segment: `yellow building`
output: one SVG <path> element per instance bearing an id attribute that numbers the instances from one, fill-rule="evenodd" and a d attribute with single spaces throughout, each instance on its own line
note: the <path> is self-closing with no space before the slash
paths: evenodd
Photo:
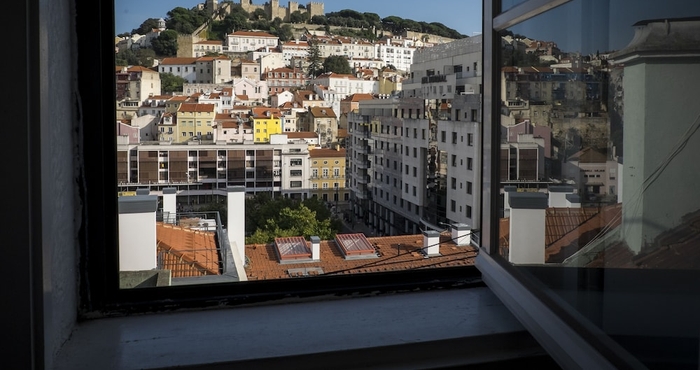
<path id="1" fill-rule="evenodd" d="M 184 142 L 198 138 L 202 140 L 213 140 L 213 125 L 216 114 L 215 105 L 213 104 L 182 103 L 178 109 L 177 114 L 177 137 L 172 140 L 179 143 Z"/>
<path id="2" fill-rule="evenodd" d="M 254 143 L 270 143 L 270 135 L 282 133 L 281 116 L 281 111 L 278 109 L 266 107 L 252 109 L 254 137 Z"/>
<path id="3" fill-rule="evenodd" d="M 332 203 L 338 206 L 339 210 L 349 201 L 349 192 L 346 186 L 345 172 L 346 160 L 346 150 L 337 146 L 335 148 L 329 149 L 314 149 L 309 151 L 311 175 L 311 195 Z"/>

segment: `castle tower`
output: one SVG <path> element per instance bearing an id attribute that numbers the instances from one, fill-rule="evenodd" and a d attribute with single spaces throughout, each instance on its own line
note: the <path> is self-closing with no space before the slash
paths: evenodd
<path id="1" fill-rule="evenodd" d="M 215 14 L 218 8 L 218 0 L 206 0 L 205 7 L 206 14 L 211 17 L 214 13 Z"/>
<path id="2" fill-rule="evenodd" d="M 307 4 L 307 10 L 309 13 L 309 19 L 313 18 L 313 16 L 320 15 L 318 16 L 323 16 L 325 15 L 324 8 L 324 4 L 321 2 L 311 2 Z"/>

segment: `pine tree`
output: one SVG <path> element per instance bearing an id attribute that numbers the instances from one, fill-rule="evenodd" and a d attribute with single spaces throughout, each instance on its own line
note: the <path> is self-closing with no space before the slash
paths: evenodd
<path id="1" fill-rule="evenodd" d="M 314 39 L 309 42 L 310 46 L 308 54 L 309 65 L 308 70 L 308 74 L 311 78 L 318 76 L 322 72 L 323 68 L 321 55 L 317 40 Z"/>

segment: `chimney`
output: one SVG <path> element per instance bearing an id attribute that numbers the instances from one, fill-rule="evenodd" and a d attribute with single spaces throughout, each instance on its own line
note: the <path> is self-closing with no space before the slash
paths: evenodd
<path id="1" fill-rule="evenodd" d="M 123 196 L 118 198 L 119 226 L 119 271 L 134 271 L 151 270 L 157 268 L 156 259 L 156 212 L 158 204 L 158 197 L 156 196 L 138 194 L 140 190 L 148 191 L 148 189 L 139 189 L 136 196 Z"/>
<path id="2" fill-rule="evenodd" d="M 570 208 L 581 208 L 581 203 L 580 196 L 577 194 L 568 194 L 566 195 L 566 199 L 567 207 Z"/>
<path id="3" fill-rule="evenodd" d="M 457 246 L 466 246 L 470 245 L 471 241 L 471 229 L 469 225 L 460 223 L 452 225 L 451 231 L 451 237 Z"/>
<path id="4" fill-rule="evenodd" d="M 510 208 L 509 199 L 510 193 L 518 192 L 517 191 L 517 187 L 515 186 L 504 186 L 504 212 L 503 217 L 506 218 L 510 217 Z"/>
<path id="5" fill-rule="evenodd" d="M 311 242 L 312 256 L 312 260 L 317 261 L 321 260 L 320 259 L 320 237 L 316 236 L 311 236 L 310 238 Z"/>
<path id="6" fill-rule="evenodd" d="M 432 230 L 427 230 L 423 232 L 423 253 L 429 257 L 434 256 L 440 256 L 439 247 L 440 237 L 440 233 L 436 231 Z"/>
<path id="7" fill-rule="evenodd" d="M 227 230 L 229 242 L 233 250 L 237 251 L 242 261 L 245 261 L 245 186 L 229 186 L 227 189 Z"/>
<path id="8" fill-rule="evenodd" d="M 567 195 L 574 195 L 574 187 L 571 185 L 553 185 L 549 187 L 549 207 L 553 207 L 564 208 L 569 207 L 569 203 L 566 199 Z"/>
<path id="9" fill-rule="evenodd" d="M 534 192 L 513 192 L 509 194 L 510 211 L 509 246 L 508 261 L 514 264 L 544 264 L 545 252 L 545 210 L 548 205 L 548 195 L 544 193 Z"/>
<path id="10" fill-rule="evenodd" d="M 176 188 L 170 187 L 163 189 L 163 204 L 162 208 L 163 214 L 163 223 L 176 224 L 177 219 L 176 192 Z"/>

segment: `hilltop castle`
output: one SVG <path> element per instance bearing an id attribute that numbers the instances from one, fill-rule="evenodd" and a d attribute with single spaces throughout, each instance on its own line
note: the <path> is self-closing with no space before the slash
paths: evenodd
<path id="1" fill-rule="evenodd" d="M 288 6 L 286 7 L 281 6 L 279 0 L 271 0 L 262 5 L 256 5 L 252 4 L 252 0 L 239 0 L 239 4 L 245 12 L 252 13 L 259 9 L 263 10 L 270 20 L 274 20 L 275 18 L 279 18 L 284 22 L 289 22 L 291 14 L 297 11 L 301 13 L 309 13 L 309 19 L 317 15 L 323 16 L 325 14 L 324 9 L 324 4 L 320 2 L 311 2 L 306 5 L 306 8 L 299 8 L 299 3 L 294 1 L 289 1 Z M 203 5 L 209 15 L 213 15 L 219 8 L 218 0 L 207 0 Z M 231 9 L 226 2 L 225 4 L 222 4 L 225 13 L 230 13 Z"/>

